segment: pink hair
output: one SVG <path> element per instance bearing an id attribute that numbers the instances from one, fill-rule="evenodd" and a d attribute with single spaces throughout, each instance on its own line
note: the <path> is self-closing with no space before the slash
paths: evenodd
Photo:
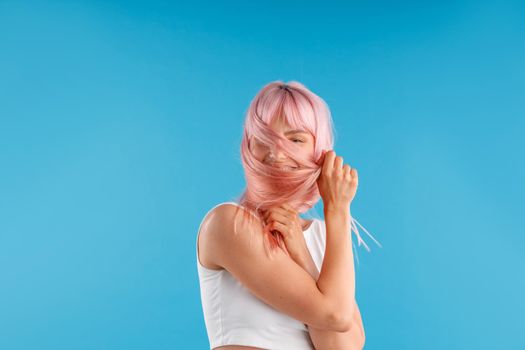
<path id="1" fill-rule="evenodd" d="M 320 173 L 321 168 L 316 162 L 324 149 L 332 149 L 333 145 L 332 128 L 332 123 L 329 109 L 323 100 L 298 82 L 292 82 L 285 84 L 279 81 L 266 84 L 252 101 L 247 112 L 244 127 L 244 131 L 241 146 L 241 157 L 246 176 L 247 188 L 240 200 L 240 204 L 257 212 L 260 209 L 267 209 L 272 206 L 288 203 L 298 211 L 303 212 L 313 207 L 320 197 L 316 184 L 316 180 Z M 295 171 L 284 171 L 258 161 L 250 151 L 250 143 L 252 135 L 265 144 L 281 148 L 289 158 L 296 161 L 302 168 Z M 298 158 L 297 145 L 273 131 L 268 125 L 276 118 L 282 117 L 293 128 L 309 131 L 315 138 L 314 154 L 308 159 Z"/>
<path id="2" fill-rule="evenodd" d="M 317 163 L 323 151 L 333 149 L 334 140 L 333 133 L 333 124 L 330 111 L 324 100 L 297 81 L 286 83 L 279 81 L 273 81 L 266 85 L 259 91 L 251 102 L 246 114 L 244 129 L 241 145 L 241 158 L 247 185 L 243 194 L 236 201 L 261 220 L 261 211 L 287 203 L 300 213 L 304 213 L 315 205 L 321 197 L 316 183 L 321 171 L 322 166 Z M 273 148 L 278 147 L 291 159 L 301 167 L 292 171 L 282 170 L 258 161 L 250 151 L 250 143 L 253 138 L 264 144 Z M 294 129 L 300 129 L 310 132 L 314 137 L 314 150 L 310 157 L 301 157 L 298 146 L 271 129 L 268 125 L 276 118 L 281 118 Z M 266 232 L 271 247 L 279 246 L 284 249 L 283 240 Z M 362 241 L 352 218 L 352 228 L 354 228 L 360 245 Z"/>

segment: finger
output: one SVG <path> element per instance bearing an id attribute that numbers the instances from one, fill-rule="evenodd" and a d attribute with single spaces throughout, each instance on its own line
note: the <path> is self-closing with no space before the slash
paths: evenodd
<path id="1" fill-rule="evenodd" d="M 281 214 L 282 215 L 287 215 L 285 210 L 278 207 L 274 207 L 265 211 L 262 215 L 265 222 L 269 220 L 268 219 L 272 213 L 276 212 Z"/>
<path id="2" fill-rule="evenodd" d="M 342 167 L 344 159 L 340 156 L 336 156 L 334 162 L 334 172 L 338 172 L 342 173 Z"/>
<path id="3" fill-rule="evenodd" d="M 275 212 L 279 213 L 292 220 L 294 219 L 295 213 L 289 210 L 282 207 L 272 207 L 271 210 L 270 208 L 266 214 L 266 218 L 267 217 L 271 214 L 269 213 Z"/>
<path id="4" fill-rule="evenodd" d="M 348 164 L 344 164 L 343 167 L 343 173 L 344 177 L 348 180 L 350 180 L 352 179 L 352 175 L 351 171 L 352 169 Z"/>
<path id="5" fill-rule="evenodd" d="M 325 158 L 323 164 L 322 172 L 326 173 L 324 174 L 329 174 L 331 173 L 334 166 L 334 160 L 336 157 L 335 151 L 334 150 L 330 150 L 325 153 Z"/>
<path id="6" fill-rule="evenodd" d="M 358 173 L 356 168 L 352 168 L 351 171 L 352 179 L 357 185 L 358 183 Z"/>
<path id="7" fill-rule="evenodd" d="M 289 235 L 290 231 L 288 227 L 280 222 L 275 221 L 270 224 L 270 231 L 272 230 L 276 230 L 285 238 L 287 238 Z"/>
<path id="8" fill-rule="evenodd" d="M 276 221 L 281 223 L 285 225 L 290 225 L 291 223 L 289 218 L 281 213 L 277 212 L 271 212 L 268 217 L 267 216 L 266 222 L 269 223 L 272 221 Z"/>
<path id="9" fill-rule="evenodd" d="M 295 210 L 292 206 L 287 203 L 284 203 L 282 206 L 283 208 L 287 210 L 291 213 L 295 215 L 298 214 L 297 210 Z"/>

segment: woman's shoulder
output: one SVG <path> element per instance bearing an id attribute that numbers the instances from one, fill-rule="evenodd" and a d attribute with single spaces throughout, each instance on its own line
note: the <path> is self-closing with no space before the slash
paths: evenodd
<path id="1" fill-rule="evenodd" d="M 209 230 L 210 226 L 213 226 L 215 229 L 219 224 L 221 226 L 227 223 L 229 218 L 231 218 L 234 213 L 240 209 L 240 206 L 234 202 L 231 201 L 227 202 L 222 202 L 215 205 L 210 208 L 205 214 L 202 220 L 199 229 L 199 233 L 204 236 Z"/>
<path id="2" fill-rule="evenodd" d="M 197 252 L 200 263 L 206 268 L 216 270 L 223 270 L 222 266 L 216 263 L 214 256 L 217 253 L 213 251 L 217 249 L 216 245 L 213 241 L 213 236 L 217 236 L 216 231 L 221 232 L 226 229 L 227 217 L 231 216 L 231 212 L 236 208 L 235 202 L 221 202 L 211 207 L 204 215 L 199 226 L 197 234 L 198 235 L 197 244 L 198 247 Z"/>
<path id="3" fill-rule="evenodd" d="M 225 221 L 228 222 L 235 218 L 236 218 L 237 214 L 242 213 L 244 217 L 251 215 L 251 218 L 255 218 L 258 219 L 257 215 L 245 207 L 238 203 L 233 201 L 225 201 L 227 202 L 222 202 L 215 205 L 204 215 L 203 222 L 214 218 L 219 219 L 229 219 Z M 218 220 L 222 222 L 224 220 Z"/>
<path id="4" fill-rule="evenodd" d="M 214 268 L 222 268 L 220 256 L 225 253 L 220 250 L 224 249 L 228 250 L 229 242 L 237 236 L 239 239 L 246 239 L 243 235 L 239 236 L 234 233 L 241 232 L 248 232 L 261 226 L 257 224 L 258 220 L 255 215 L 244 207 L 234 202 L 222 202 L 212 207 L 206 214 L 203 219 L 199 229 L 201 252 L 201 259 Z"/>
<path id="5" fill-rule="evenodd" d="M 231 210 L 231 208 L 234 208 L 239 207 L 241 206 L 237 203 L 233 201 L 224 201 L 226 202 L 221 202 L 212 206 L 206 213 L 204 217 L 204 218 L 208 217 L 208 215 L 217 211 L 227 210 Z"/>

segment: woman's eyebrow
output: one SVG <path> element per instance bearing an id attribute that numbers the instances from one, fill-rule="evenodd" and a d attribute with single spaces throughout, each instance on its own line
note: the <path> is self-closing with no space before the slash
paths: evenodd
<path id="1" fill-rule="evenodd" d="M 303 130 L 297 129 L 292 129 L 294 130 L 289 130 L 285 132 L 285 135 L 297 133 L 302 133 L 307 134 L 309 133 Z"/>

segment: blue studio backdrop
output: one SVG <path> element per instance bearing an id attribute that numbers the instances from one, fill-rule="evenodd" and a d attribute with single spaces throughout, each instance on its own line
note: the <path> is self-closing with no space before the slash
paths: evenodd
<path id="1" fill-rule="evenodd" d="M 259 89 L 271 80 L 298 80 L 328 102 L 336 129 L 335 151 L 360 172 L 360 185 L 351 210 L 360 223 L 383 244 L 381 248 L 367 238 L 371 253 L 359 247 L 355 294 L 363 316 L 367 350 L 396 349 L 525 349 L 524 315 L 525 271 L 523 215 L 525 191 L 525 4 L 519 1 L 282 2 L 32 1 L 0 1 L 0 349 L 207 349 L 208 343 L 201 306 L 196 265 L 195 241 L 199 221 L 212 206 L 239 196 L 245 185 L 239 150 L 244 112 Z"/>

